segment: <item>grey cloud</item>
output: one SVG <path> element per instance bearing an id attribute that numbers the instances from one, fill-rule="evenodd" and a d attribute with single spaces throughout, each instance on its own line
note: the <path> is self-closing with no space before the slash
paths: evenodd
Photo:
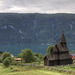
<path id="1" fill-rule="evenodd" d="M 19 13 L 33 13 L 37 12 L 42 13 L 75 13 L 75 9 L 74 11 L 75 7 L 75 0 L 0 0 L 0 12 L 12 12 L 16 13 L 14 12 Z"/>

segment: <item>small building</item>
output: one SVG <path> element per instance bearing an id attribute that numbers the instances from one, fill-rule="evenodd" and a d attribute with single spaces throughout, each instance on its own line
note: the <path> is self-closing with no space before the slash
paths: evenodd
<path id="1" fill-rule="evenodd" d="M 63 32 L 60 42 L 55 45 L 56 46 L 52 48 L 50 52 L 52 53 L 50 54 L 45 56 L 44 59 L 44 65 L 47 66 L 61 65 L 63 65 L 72 64 L 73 62 L 73 61 L 70 54 L 69 55 L 69 50 L 67 46 L 67 43 L 65 37 L 64 32 Z"/>
<path id="2" fill-rule="evenodd" d="M 70 54 L 73 60 L 75 60 L 75 54 Z"/>
<path id="3" fill-rule="evenodd" d="M 15 59 L 17 62 L 21 62 L 23 60 L 21 58 L 17 58 Z"/>

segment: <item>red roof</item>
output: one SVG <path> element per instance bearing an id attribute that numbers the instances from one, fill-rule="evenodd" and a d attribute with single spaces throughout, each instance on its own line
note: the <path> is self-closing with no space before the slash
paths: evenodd
<path id="1" fill-rule="evenodd" d="M 21 61 L 23 59 L 19 58 L 16 58 L 17 61 Z"/>
<path id="2" fill-rule="evenodd" d="M 75 59 L 75 55 L 71 54 L 72 59 Z"/>

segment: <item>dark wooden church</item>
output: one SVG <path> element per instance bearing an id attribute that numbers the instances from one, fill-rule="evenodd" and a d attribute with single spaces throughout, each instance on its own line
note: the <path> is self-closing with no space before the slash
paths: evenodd
<path id="1" fill-rule="evenodd" d="M 44 65 L 47 66 L 61 65 L 63 65 L 72 64 L 73 62 L 73 61 L 69 53 L 69 49 L 68 49 L 66 40 L 64 34 L 64 32 L 63 32 L 60 42 L 55 45 L 56 46 L 51 49 L 51 54 L 50 55 L 46 55 L 44 58 Z"/>

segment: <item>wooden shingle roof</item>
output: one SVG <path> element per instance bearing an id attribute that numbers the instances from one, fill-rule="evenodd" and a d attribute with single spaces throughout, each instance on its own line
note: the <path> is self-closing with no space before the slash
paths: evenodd
<path id="1" fill-rule="evenodd" d="M 53 56 L 49 54 L 50 55 L 46 55 L 44 58 L 44 59 L 47 58 L 49 60 L 54 60 Z"/>
<path id="2" fill-rule="evenodd" d="M 60 54 L 59 56 L 59 60 L 67 59 L 71 59 L 71 58 L 70 54 Z"/>
<path id="3" fill-rule="evenodd" d="M 58 52 L 57 48 L 55 47 L 52 48 L 53 52 Z"/>
<path id="4" fill-rule="evenodd" d="M 43 58 L 47 58 L 49 61 L 54 60 L 62 60 L 67 59 L 71 59 L 71 55 L 67 54 L 54 55 L 49 55 L 51 54 L 47 55 Z"/>
<path id="5" fill-rule="evenodd" d="M 58 60 L 59 59 L 58 55 L 49 55 L 51 54 L 47 55 L 43 58 L 47 58 L 49 60 Z"/>
<path id="6" fill-rule="evenodd" d="M 59 51 L 60 52 L 69 51 L 68 47 L 67 46 L 63 47 L 62 47 L 61 43 L 57 43 L 56 45 Z"/>

